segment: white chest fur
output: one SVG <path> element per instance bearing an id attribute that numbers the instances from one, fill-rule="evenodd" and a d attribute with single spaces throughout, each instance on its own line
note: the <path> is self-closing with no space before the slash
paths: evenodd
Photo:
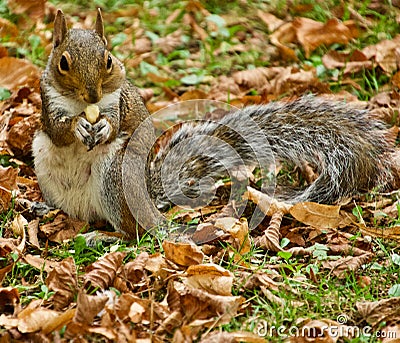
<path id="1" fill-rule="evenodd" d="M 35 160 L 35 169 L 42 192 L 47 203 L 63 210 L 74 217 L 89 221 L 99 219 L 107 219 L 103 210 L 101 195 L 103 172 L 102 165 L 108 165 L 105 160 L 111 160 L 115 153 L 121 146 L 122 140 L 118 139 L 107 145 L 96 146 L 92 151 L 87 151 L 87 149 L 82 143 L 78 142 L 65 147 L 58 147 L 53 144 L 48 136 L 44 132 L 38 131 L 35 136 L 32 147 Z"/>

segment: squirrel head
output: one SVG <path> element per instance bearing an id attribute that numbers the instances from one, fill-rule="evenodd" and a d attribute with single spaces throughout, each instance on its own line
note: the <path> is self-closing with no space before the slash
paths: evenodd
<path id="1" fill-rule="evenodd" d="M 98 9 L 96 22 L 94 30 L 73 29 L 68 30 L 65 18 L 62 11 L 58 10 L 54 23 L 53 44 L 53 49 L 46 69 L 47 75 L 52 74 L 50 78 L 54 81 L 53 85 L 60 94 L 89 103 L 96 103 L 100 101 L 105 94 L 111 93 L 120 88 L 125 79 L 125 69 L 121 62 L 110 53 L 107 49 L 107 41 L 104 35 L 104 30 L 103 21 L 100 9 Z"/>

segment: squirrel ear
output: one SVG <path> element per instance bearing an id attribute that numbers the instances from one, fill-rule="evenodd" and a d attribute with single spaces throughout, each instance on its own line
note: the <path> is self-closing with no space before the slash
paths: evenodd
<path id="1" fill-rule="evenodd" d="M 98 8 L 96 22 L 95 27 L 95 31 L 101 38 L 106 45 L 107 45 L 107 41 L 104 35 L 104 30 L 103 19 L 101 14 L 101 10 L 102 9 Z"/>
<path id="2" fill-rule="evenodd" d="M 60 10 L 58 10 L 55 19 L 54 23 L 53 42 L 54 47 L 57 47 L 64 40 L 68 30 L 65 18 L 63 12 Z"/>

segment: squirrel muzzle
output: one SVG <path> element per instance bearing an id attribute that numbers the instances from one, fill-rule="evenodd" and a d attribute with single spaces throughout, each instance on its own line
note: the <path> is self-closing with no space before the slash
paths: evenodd
<path id="1" fill-rule="evenodd" d="M 97 89 L 93 87 L 93 88 L 86 89 L 84 93 L 83 94 L 83 100 L 88 103 L 93 104 L 97 103 L 98 102 L 102 99 L 102 91 L 100 86 L 98 89 Z"/>

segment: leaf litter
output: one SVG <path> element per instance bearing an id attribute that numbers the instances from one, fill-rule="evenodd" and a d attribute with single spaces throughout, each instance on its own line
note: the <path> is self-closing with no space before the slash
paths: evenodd
<path id="1" fill-rule="evenodd" d="M 241 203 L 223 203 L 186 213 L 180 209 L 178 221 L 199 223 L 195 236 L 202 245 L 167 239 L 151 248 L 144 246 L 94 254 L 88 261 L 78 261 L 79 235 L 90 226 L 57 210 L 38 218 L 29 212 L 30 203 L 42 200 L 30 159 L 30 148 L 34 131 L 38 127 L 41 106 L 39 92 L 40 62 L 15 56 L 10 46 L 24 45 L 23 30 L 32 26 L 42 48 L 47 52 L 50 42 L 51 20 L 44 21 L 45 16 L 54 17 L 54 6 L 45 1 L 34 2 L 19 0 L 9 3 L 9 11 L 17 15 L 18 23 L 0 17 L 0 35 L 13 43 L 0 48 L 0 86 L 8 91 L 10 96 L 0 101 L 0 160 L 0 206 L 4 216 L 0 241 L 0 330 L 1 340 L 82 341 L 102 340 L 124 342 L 172 341 L 177 342 L 259 342 L 281 338 L 276 332 L 269 336 L 261 335 L 256 322 L 263 316 L 271 323 L 278 318 L 264 312 L 266 308 L 308 308 L 314 306 L 301 292 L 312 292 L 327 280 L 338 285 L 354 277 L 362 289 L 375 287 L 380 296 L 355 302 L 343 309 L 349 316 L 347 323 L 331 320 L 340 312 L 327 310 L 317 318 L 291 317 L 290 324 L 314 336 L 305 334 L 287 338 L 286 342 L 301 342 L 318 337 L 318 342 L 335 342 L 351 336 L 344 334 L 335 336 L 327 327 L 346 333 L 365 323 L 382 333 L 400 333 L 398 305 L 400 293 L 388 298 L 388 283 L 373 285 L 374 271 L 387 267 L 388 256 L 379 254 L 380 239 L 399 242 L 399 206 L 395 192 L 377 198 L 361 197 L 336 206 L 307 203 L 292 205 L 280 203 L 250 186 L 244 200 L 257 205 L 268 217 L 251 231 L 246 219 L 236 215 Z M 150 110 L 154 111 L 174 102 L 193 99 L 229 100 L 234 107 L 267 102 L 285 97 L 296 97 L 306 92 L 322 94 L 331 98 L 358 101 L 353 91 L 363 89 L 358 82 L 365 71 L 374 71 L 388 80 L 367 103 L 375 115 L 394 126 L 398 126 L 399 91 L 399 66 L 398 35 L 360 48 L 352 48 L 352 44 L 374 24 L 374 19 L 361 15 L 349 5 L 350 20 L 341 21 L 333 16 L 344 8 L 335 8 L 330 19 L 324 22 L 304 17 L 313 7 L 294 6 L 295 16 L 283 15 L 272 9 L 254 9 L 245 17 L 214 13 L 201 2 L 189 1 L 186 5 L 171 11 L 164 24 L 180 29 L 158 31 L 152 37 L 139 13 L 142 8 L 134 7 L 105 13 L 105 21 L 111 23 L 119 16 L 130 22 L 121 31 L 124 35 L 111 34 L 115 52 L 126 58 L 129 76 L 137 81 Z M 203 75 L 189 74 L 185 70 L 207 70 L 199 59 L 201 44 L 211 51 L 210 58 L 217 60 L 226 53 L 233 58 L 231 62 Z M 81 13 L 76 26 L 91 27 L 93 13 Z M 320 64 L 301 63 L 303 56 L 310 61 L 316 53 L 321 55 Z M 371 10 L 388 10 L 374 0 L 370 5 Z M 69 255 L 54 254 L 54 249 L 66 249 Z M 332 93 L 333 83 L 340 83 L 340 92 Z M 334 304 L 333 295 L 328 294 L 323 301 Z M 159 13 L 159 9 L 147 10 L 154 19 Z M 222 46 L 211 50 L 213 40 Z M 302 177 L 313 179 L 311 170 Z M 22 272 L 23 268 L 31 268 L 31 275 Z M 39 288 L 46 294 L 33 296 Z M 260 299 L 268 304 L 260 307 Z M 396 341 L 385 337 L 384 342 Z M 261 20 L 257 27 L 253 20 Z"/>

